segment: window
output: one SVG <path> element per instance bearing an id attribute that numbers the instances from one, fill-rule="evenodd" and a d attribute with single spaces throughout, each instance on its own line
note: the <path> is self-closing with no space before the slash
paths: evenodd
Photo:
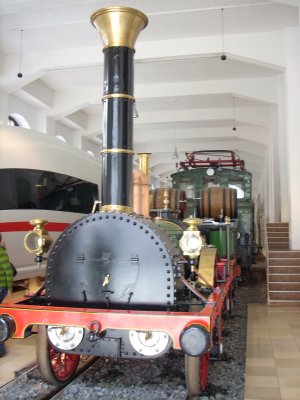
<path id="1" fill-rule="evenodd" d="M 62 135 L 56 135 L 55 137 L 60 140 L 64 142 L 68 142 L 67 141 Z"/>
<path id="2" fill-rule="evenodd" d="M 15 209 L 38 209 L 62 211 L 67 211 L 86 214 L 91 212 L 95 200 L 98 200 L 98 189 L 97 185 L 77 178 L 53 172 L 28 169 L 2 169 L 0 172 L 0 187 L 5 187 L 6 191 L 0 191 L 0 210 Z"/>
<path id="3" fill-rule="evenodd" d="M 25 118 L 21 115 L 17 113 L 11 113 L 8 117 L 8 125 L 11 126 L 17 126 L 25 128 L 30 129 L 30 126 Z"/>
<path id="4" fill-rule="evenodd" d="M 242 184 L 237 183 L 233 184 L 230 184 L 229 182 L 228 186 L 229 188 L 236 189 L 237 191 L 237 199 L 243 199 L 245 197 L 245 193 L 243 189 Z"/>

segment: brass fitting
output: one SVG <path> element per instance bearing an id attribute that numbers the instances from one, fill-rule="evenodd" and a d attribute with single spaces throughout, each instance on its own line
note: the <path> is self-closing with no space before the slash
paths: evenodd
<path id="1" fill-rule="evenodd" d="M 45 219 L 34 219 L 30 221 L 30 224 L 34 226 L 33 230 L 28 232 L 25 236 L 24 241 L 24 245 L 26 250 L 30 253 L 40 256 L 44 253 L 48 252 L 49 248 L 52 246 L 53 241 L 47 230 L 43 226 L 49 222 Z"/>

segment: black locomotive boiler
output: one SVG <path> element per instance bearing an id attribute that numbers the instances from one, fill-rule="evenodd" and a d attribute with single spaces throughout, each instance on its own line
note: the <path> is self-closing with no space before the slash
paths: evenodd
<path id="1" fill-rule="evenodd" d="M 102 98 L 104 110 L 103 133 L 102 204 L 99 212 L 94 212 L 69 226 L 52 246 L 47 262 L 45 286 L 33 296 L 1 305 L 0 310 L 0 341 L 10 338 L 23 338 L 31 334 L 33 325 L 38 325 L 37 356 L 40 369 L 47 381 L 61 386 L 69 381 L 74 374 L 81 355 L 88 354 L 104 357 L 135 358 L 149 359 L 162 356 L 172 349 L 181 350 L 185 355 L 186 384 L 190 396 L 198 395 L 206 386 L 209 361 L 211 356 L 218 357 L 222 351 L 222 316 L 230 308 L 234 281 L 239 269 L 229 250 L 230 219 L 213 226 L 225 232 L 228 238 L 228 254 L 219 261 L 216 248 L 206 246 L 197 227 L 202 224 L 198 218 L 188 218 L 184 221 L 187 227 L 182 233 L 179 243 L 173 240 L 160 223 L 135 214 L 132 208 L 133 110 L 134 101 L 133 86 L 133 66 L 134 46 L 137 36 L 147 24 L 147 17 L 139 11 L 124 6 L 97 10 L 91 17 L 91 21 L 101 34 L 104 44 L 104 94 Z M 34 230 L 27 235 L 27 247 L 40 258 L 49 244 L 49 239 L 43 226 L 45 221 L 36 219 Z"/>

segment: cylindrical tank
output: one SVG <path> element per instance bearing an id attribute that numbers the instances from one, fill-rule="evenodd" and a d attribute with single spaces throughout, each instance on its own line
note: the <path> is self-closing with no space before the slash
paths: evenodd
<path id="1" fill-rule="evenodd" d="M 180 226 L 179 223 L 181 221 L 175 220 L 169 220 L 157 218 L 154 221 L 167 235 L 178 250 L 178 253 L 181 254 L 182 252 L 179 246 L 179 241 L 182 236 L 183 232 L 185 228 L 184 226 Z M 181 224 L 183 225 L 182 221 Z"/>
<path id="2" fill-rule="evenodd" d="M 152 191 L 152 196 L 150 196 L 150 209 L 165 209 L 164 199 L 165 201 L 165 191 L 167 191 L 169 203 L 168 208 L 173 211 L 179 211 L 179 217 L 183 217 L 186 207 L 186 196 L 185 191 L 177 189 L 169 188 L 157 188 Z"/>
<path id="3" fill-rule="evenodd" d="M 207 187 L 196 192 L 196 213 L 197 217 L 202 218 L 212 218 L 218 221 L 223 220 L 226 216 L 232 218 L 237 218 L 237 191 L 234 189 L 226 187 Z"/>
<path id="4" fill-rule="evenodd" d="M 209 239 L 209 244 L 213 245 L 218 249 L 218 253 L 219 257 L 227 257 L 227 240 L 226 231 L 222 230 L 217 230 L 219 231 L 210 231 L 208 235 Z M 231 231 L 230 240 L 230 256 L 232 257 L 234 254 L 234 239 L 233 234 Z"/>

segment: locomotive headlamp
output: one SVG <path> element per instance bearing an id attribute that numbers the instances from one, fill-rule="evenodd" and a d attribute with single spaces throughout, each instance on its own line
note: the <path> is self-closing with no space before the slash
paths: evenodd
<path id="1" fill-rule="evenodd" d="M 180 240 L 180 246 L 183 251 L 183 254 L 191 257 L 195 257 L 199 256 L 202 245 L 202 240 L 199 231 L 184 231 L 182 236 Z"/>
<path id="2" fill-rule="evenodd" d="M 179 244 L 183 252 L 183 254 L 188 256 L 191 258 L 195 258 L 199 256 L 203 243 L 199 230 L 197 229 L 197 225 L 201 223 L 201 220 L 197 218 L 188 218 L 182 221 L 188 225 L 188 229 L 182 233 L 183 235 L 180 240 Z"/>
<path id="3" fill-rule="evenodd" d="M 24 246 L 29 253 L 37 254 L 35 255 L 40 256 L 48 251 L 52 244 L 52 239 L 47 230 L 43 227 L 48 221 L 44 219 L 34 219 L 30 221 L 30 224 L 34 226 L 33 230 L 27 233 L 24 239 Z"/>
<path id="4" fill-rule="evenodd" d="M 215 174 L 215 170 L 212 168 L 210 167 L 206 170 L 206 174 L 209 176 L 213 176 Z"/>
<path id="5" fill-rule="evenodd" d="M 207 352 L 209 348 L 210 338 L 209 334 L 202 326 L 194 324 L 189 326 L 183 330 L 180 336 L 180 344 L 182 349 L 184 353 L 190 356 L 194 356 L 196 357 Z"/>
<path id="6" fill-rule="evenodd" d="M 6 315 L 1 315 L 0 318 L 0 342 L 4 342 L 5 341 L 14 334 L 15 330 L 15 325 L 14 321 L 10 316 Z"/>

